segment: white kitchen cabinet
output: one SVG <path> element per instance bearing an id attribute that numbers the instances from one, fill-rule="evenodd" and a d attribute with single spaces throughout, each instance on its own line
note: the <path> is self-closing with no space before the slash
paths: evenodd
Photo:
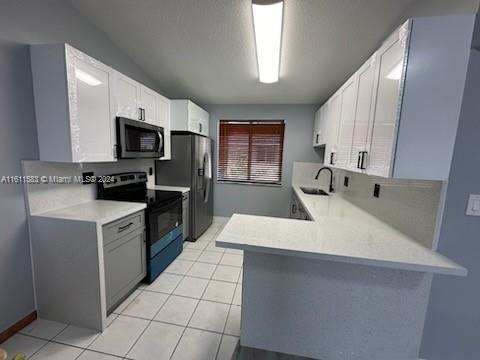
<path id="1" fill-rule="evenodd" d="M 171 100 L 171 112 L 172 130 L 181 131 L 186 131 L 195 133 L 206 136 L 209 136 L 209 114 L 203 109 L 189 100 Z"/>
<path id="2" fill-rule="evenodd" d="M 349 164 L 354 124 L 354 118 L 356 101 L 357 89 L 357 76 L 352 76 L 340 90 L 340 109 L 338 135 L 336 147 L 336 152 L 335 167 L 342 169 L 348 169 Z"/>
<path id="3" fill-rule="evenodd" d="M 131 119 L 140 120 L 142 115 L 139 107 L 140 91 L 140 84 L 134 80 L 124 75 L 117 71 L 115 71 L 114 76 L 113 105 L 114 111 L 114 115 L 120 117 L 125 117 Z"/>
<path id="4" fill-rule="evenodd" d="M 348 169 L 355 172 L 364 172 L 366 168 L 370 146 L 371 132 L 373 125 L 372 113 L 374 98 L 374 90 L 376 70 L 376 56 L 372 56 L 360 69 L 356 74 L 357 78 L 357 95 L 354 120 L 354 125 L 350 157 L 350 162 Z"/>
<path id="5" fill-rule="evenodd" d="M 338 137 L 338 129 L 340 120 L 341 108 L 341 92 L 339 91 L 330 98 L 328 105 L 328 110 L 327 115 L 325 118 L 325 141 L 324 164 L 335 166 L 336 162 L 337 143 Z"/>
<path id="6" fill-rule="evenodd" d="M 124 117 L 164 127 L 165 155 L 162 159 L 167 160 L 171 158 L 170 141 L 170 100 L 141 84 L 67 44 L 57 44 L 53 45 L 31 45 L 31 60 L 40 160 L 64 162 L 107 162 L 116 161 L 116 117 Z M 201 130 L 208 133 L 208 112 L 207 123 L 202 122 Z M 201 121 L 205 121 L 203 116 L 195 116 Z M 196 113 L 203 115 L 198 109 Z"/>
<path id="7" fill-rule="evenodd" d="M 326 128 L 328 113 L 328 103 L 325 103 L 315 114 L 314 126 L 313 143 L 313 147 L 325 145 L 326 141 Z"/>
<path id="8" fill-rule="evenodd" d="M 31 60 L 40 160 L 45 161 L 72 162 L 96 162 L 115 161 L 114 145 L 115 141 L 110 105 L 113 77 L 113 70 L 107 66 L 67 44 L 37 45 L 31 46 Z"/>
<path id="9" fill-rule="evenodd" d="M 377 176 L 408 179 L 443 180 L 448 179 L 463 95 L 475 17 L 470 15 L 410 19 L 396 30 L 373 55 L 328 102 L 329 108 L 326 124 L 328 129 L 338 126 L 336 141 L 332 130 L 327 130 L 326 139 L 325 163 L 340 168 Z M 357 83 L 350 87 L 349 82 Z"/>
<path id="10" fill-rule="evenodd" d="M 142 85 L 140 87 L 140 92 L 139 107 L 143 113 L 141 120 L 151 124 L 155 124 L 158 120 L 158 112 L 157 103 L 158 105 L 157 96 L 158 94 L 154 91 Z"/>
<path id="11" fill-rule="evenodd" d="M 145 86 L 119 72 L 115 72 L 113 95 L 114 110 L 115 116 L 118 116 L 146 122 L 155 125 L 158 121 L 159 113 L 157 97 L 159 94 Z"/>
<path id="12" fill-rule="evenodd" d="M 388 38 L 376 54 L 377 60 L 377 78 L 376 89 L 377 95 L 374 105 L 373 126 L 367 172 L 368 174 L 386 177 L 390 176 L 392 167 L 396 142 L 396 133 L 400 115 L 401 105 L 401 82 L 404 77 L 404 70 L 406 66 L 406 55 L 407 37 L 409 32 L 408 24 Z"/>
<path id="13" fill-rule="evenodd" d="M 164 155 L 160 160 L 171 160 L 171 109 L 170 100 L 165 97 L 161 95 L 157 94 L 156 98 L 157 106 L 157 116 L 156 125 L 160 126 L 164 128 Z"/>
<path id="14" fill-rule="evenodd" d="M 320 140 L 319 135 L 319 131 L 321 120 L 321 108 L 317 110 L 315 114 L 313 130 L 313 141 L 312 143 L 314 147 L 317 146 L 319 146 Z"/>

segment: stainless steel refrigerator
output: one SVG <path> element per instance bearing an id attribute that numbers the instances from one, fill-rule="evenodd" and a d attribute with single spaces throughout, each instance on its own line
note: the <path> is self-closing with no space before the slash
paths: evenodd
<path id="1" fill-rule="evenodd" d="M 211 225 L 213 217 L 213 166 L 212 162 L 213 140 L 204 136 L 183 132 L 172 132 L 171 137 L 171 160 L 167 161 L 155 161 L 155 178 L 156 184 L 163 185 L 190 187 L 189 226 L 188 240 L 193 241 L 199 238 L 204 231 Z"/>

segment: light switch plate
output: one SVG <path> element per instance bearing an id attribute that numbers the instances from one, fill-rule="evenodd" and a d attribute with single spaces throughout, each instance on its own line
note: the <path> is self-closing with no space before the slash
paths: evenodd
<path id="1" fill-rule="evenodd" d="M 476 216 L 480 216 L 480 195 L 476 194 L 470 194 L 466 213 L 467 215 Z"/>

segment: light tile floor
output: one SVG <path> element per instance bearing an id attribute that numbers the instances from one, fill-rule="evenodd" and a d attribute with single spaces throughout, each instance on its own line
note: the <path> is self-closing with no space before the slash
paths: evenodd
<path id="1" fill-rule="evenodd" d="M 1 345 L 9 354 L 24 353 L 29 359 L 38 360 L 46 359 L 55 360 L 108 360 L 123 359 L 146 360 L 230 360 L 237 346 L 240 332 L 241 287 L 243 256 L 242 252 L 235 250 L 227 250 L 216 247 L 214 241 L 227 220 L 215 218 L 211 227 L 194 243 L 186 242 L 182 253 L 153 284 L 140 286 L 108 318 L 109 324 L 106 330 L 102 333 L 41 319 L 37 320 Z"/>

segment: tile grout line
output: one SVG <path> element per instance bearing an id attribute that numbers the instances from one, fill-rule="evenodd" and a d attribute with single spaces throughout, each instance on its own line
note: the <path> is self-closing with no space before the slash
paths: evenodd
<path id="1" fill-rule="evenodd" d="M 32 353 L 29 357 L 30 358 L 32 358 L 37 354 L 45 347 L 50 343 L 52 342 L 51 340 L 57 336 L 66 329 L 69 325 L 67 324 L 62 324 L 66 326 L 65 327 L 57 333 L 50 339 L 46 339 L 35 336 L 29 335 L 19 332 L 18 333 L 18 334 L 31 337 L 37 339 L 41 340 L 46 341 L 41 347 Z"/>
<path id="2" fill-rule="evenodd" d="M 193 316 L 199 305 L 200 304 L 200 300 L 199 300 L 196 305 L 194 310 L 193 310 L 192 314 L 187 322 L 187 323 L 184 328 L 182 334 L 179 339 L 172 352 L 169 358 L 169 360 L 171 360 L 175 353 L 185 333 L 185 332 L 189 325 Z M 204 294 L 208 286 L 208 283 L 207 286 L 202 293 L 201 297 L 203 297 Z"/>
<path id="3" fill-rule="evenodd" d="M 158 314 L 164 306 L 168 300 L 173 294 L 173 293 L 183 280 L 186 277 L 183 274 L 182 278 L 175 287 L 172 291 L 172 293 L 168 295 L 164 302 L 160 307 L 151 320 L 149 320 L 148 324 L 138 337 L 134 342 L 127 352 L 124 357 L 127 357 L 134 347 L 150 326 L 153 321 L 153 320 Z M 193 264 L 188 268 L 187 272 L 190 270 L 193 265 Z M 183 336 L 183 331 L 181 336 L 178 341 L 179 342 Z M 143 292 L 145 290 L 142 290 L 142 294 Z M 172 354 L 173 356 L 173 351 Z"/>

